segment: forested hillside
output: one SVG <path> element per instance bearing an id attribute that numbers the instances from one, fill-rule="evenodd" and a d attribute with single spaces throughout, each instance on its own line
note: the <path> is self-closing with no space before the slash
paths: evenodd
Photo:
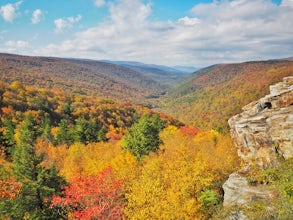
<path id="1" fill-rule="evenodd" d="M 198 71 L 187 78 L 184 84 L 180 85 L 161 98 L 162 105 L 160 110 L 171 113 L 173 117 L 136 104 L 148 104 L 148 98 L 159 94 L 164 91 L 156 81 L 142 77 L 124 67 L 92 61 L 1 55 L 0 104 L 0 217 L 4 219 L 148 219 L 207 219 L 220 216 L 223 198 L 222 185 L 231 173 L 239 169 L 240 163 L 235 147 L 228 133 L 227 119 L 240 110 L 243 105 L 267 93 L 269 84 L 279 81 L 285 76 L 293 75 L 293 62 L 285 60 L 216 65 Z M 125 102 L 129 99 L 135 103 Z M 95 72 L 99 69 L 105 72 Z"/>
<path id="2" fill-rule="evenodd" d="M 120 65 L 140 72 L 146 76 L 156 80 L 160 82 L 166 88 L 167 88 L 173 85 L 186 76 L 192 73 L 194 71 L 190 71 L 186 70 L 184 71 L 175 69 L 175 68 L 165 66 L 150 64 L 146 64 L 138 62 L 117 61 L 105 61 L 112 63 Z M 185 67 L 181 67 L 182 69 Z"/>
<path id="3" fill-rule="evenodd" d="M 160 96 L 166 88 L 166 82 L 155 73 L 151 74 L 146 74 L 134 69 L 131 69 L 124 66 L 104 62 L 88 60 L 74 59 L 66 59 L 47 57 L 33 57 L 8 54 L 0 54 L 0 68 L 1 80 L 8 82 L 19 81 L 27 85 L 43 87 L 44 88 L 60 88 L 66 91 L 81 94 L 93 95 L 110 98 L 117 100 L 129 101 L 140 104 L 150 104 L 151 100 L 146 100 L 147 98 Z M 164 79 L 168 78 L 168 74 Z"/>
<path id="4" fill-rule="evenodd" d="M 283 77 L 293 75 L 293 62 L 288 60 L 273 60 L 271 61 L 249 62 L 234 64 L 227 64 L 215 65 L 198 71 L 194 73 L 188 78 L 187 82 L 177 87 L 169 92 L 169 96 L 165 96 L 162 101 L 163 105 L 163 111 L 167 112 L 176 118 L 188 124 L 196 126 L 202 129 L 215 129 L 226 132 L 228 128 L 227 120 L 236 113 L 240 112 L 241 108 L 250 102 L 254 101 L 268 93 L 269 85 L 281 81 Z"/>
<path id="5" fill-rule="evenodd" d="M 228 136 L 224 136 L 214 130 L 202 132 L 194 127 L 185 126 L 176 120 L 163 114 L 157 114 L 146 108 L 133 106 L 128 103 L 116 103 L 110 100 L 69 93 L 59 89 L 54 91 L 35 87 L 28 87 L 18 82 L 7 83 L 1 82 L 1 118 L 0 143 L 1 147 L 0 182 L 1 189 L 0 202 L 1 218 L 16 219 L 90 219 L 94 218 L 105 219 L 119 219 L 123 218 L 136 219 L 192 219 L 207 218 L 215 211 L 222 200 L 221 185 L 231 172 L 237 169 L 239 162 L 233 144 Z"/>

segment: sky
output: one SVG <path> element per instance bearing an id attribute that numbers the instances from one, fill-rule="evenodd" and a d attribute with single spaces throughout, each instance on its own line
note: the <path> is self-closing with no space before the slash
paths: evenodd
<path id="1" fill-rule="evenodd" d="M 37 56 L 47 56 L 81 58 L 100 60 L 115 60 L 132 61 L 173 66 L 178 65 L 200 67 L 216 64 L 291 57 L 293 56 L 293 0 L 0 0 L 0 52 Z"/>

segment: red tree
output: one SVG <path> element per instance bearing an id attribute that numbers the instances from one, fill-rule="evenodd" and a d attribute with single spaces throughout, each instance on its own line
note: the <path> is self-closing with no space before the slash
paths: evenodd
<path id="1" fill-rule="evenodd" d="M 195 127 L 187 126 L 188 125 L 181 127 L 180 130 L 183 135 L 192 136 L 196 135 L 199 131 L 199 129 Z"/>
<path id="2" fill-rule="evenodd" d="M 11 178 L 7 179 L 1 179 L 0 182 L 0 199 L 6 198 L 7 199 L 11 199 L 11 200 L 15 199 L 17 195 L 21 192 L 21 188 L 22 186 L 20 182 L 15 182 L 15 180 Z"/>
<path id="3" fill-rule="evenodd" d="M 122 181 L 114 179 L 113 173 L 111 168 L 108 168 L 98 175 L 83 177 L 74 178 L 69 186 L 64 187 L 64 193 L 65 197 L 55 196 L 52 201 L 51 207 L 61 207 L 67 211 L 71 213 L 74 219 L 89 220 L 96 218 L 101 219 L 123 219 L 123 207 L 120 193 Z"/>

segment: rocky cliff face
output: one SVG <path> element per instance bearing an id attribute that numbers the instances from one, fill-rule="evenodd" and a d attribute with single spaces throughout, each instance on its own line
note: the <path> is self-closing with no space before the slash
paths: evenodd
<path id="1" fill-rule="evenodd" d="M 270 94 L 255 102 L 249 104 L 243 108 L 243 112 L 229 119 L 228 123 L 229 123 L 231 130 L 231 135 L 238 150 L 238 154 L 246 165 L 256 164 L 263 169 L 277 165 L 277 156 L 281 156 L 286 159 L 293 156 L 293 81 L 293 77 L 286 77 L 279 83 L 270 87 Z"/>
<path id="2" fill-rule="evenodd" d="M 229 119 L 229 123 L 231 130 L 231 135 L 238 150 L 238 154 L 246 166 L 242 170 L 232 174 L 223 186 L 224 192 L 224 206 L 239 205 L 244 205 L 250 202 L 258 200 L 267 200 L 274 197 L 275 192 L 264 185 L 259 185 L 253 186 L 247 182 L 245 174 L 251 167 L 256 165 L 263 169 L 276 166 L 278 163 L 278 157 L 282 157 L 286 159 L 293 157 L 293 77 L 287 77 L 282 80 L 284 81 L 270 87 L 270 94 L 255 102 L 249 104 L 243 108 L 243 112 Z"/>

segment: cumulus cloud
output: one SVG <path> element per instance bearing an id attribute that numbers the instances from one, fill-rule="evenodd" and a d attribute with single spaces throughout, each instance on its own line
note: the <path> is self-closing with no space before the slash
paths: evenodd
<path id="1" fill-rule="evenodd" d="M 195 5 L 190 11 L 189 15 L 180 18 L 176 21 L 155 21 L 151 19 L 152 9 L 150 4 L 140 0 L 118 0 L 117 2 L 107 4 L 110 14 L 109 19 L 96 26 L 75 34 L 71 39 L 66 40 L 59 44 L 52 44 L 37 52 L 47 55 L 84 57 L 96 59 L 135 60 L 150 63 L 190 65 L 203 66 L 221 62 L 235 62 L 249 60 L 275 58 L 292 56 L 293 46 L 293 19 L 292 0 L 285 0 L 279 5 L 274 4 L 270 1 L 262 0 L 249 1 L 251 0 L 216 1 L 209 3 Z M 62 19 L 58 22 L 55 21 L 57 31 L 61 30 L 73 24 L 69 19 Z"/>
<path id="2" fill-rule="evenodd" d="M 40 22 L 42 18 L 43 14 L 43 13 L 40 9 L 36 9 L 32 14 L 32 16 L 31 20 L 33 24 L 36 24 Z"/>
<path id="3" fill-rule="evenodd" d="M 94 2 L 95 6 L 100 7 L 104 6 L 106 4 L 105 0 L 94 0 Z"/>
<path id="4" fill-rule="evenodd" d="M 13 22 L 13 21 L 18 15 L 17 11 L 18 11 L 19 8 L 23 1 L 20 1 L 14 4 L 12 4 L 10 3 L 0 7 L 0 15 L 5 21 L 9 22 Z"/>
<path id="5" fill-rule="evenodd" d="M 61 18 L 57 19 L 54 21 L 55 25 L 55 32 L 58 33 L 62 32 L 66 29 L 68 29 L 72 28 L 75 23 L 79 22 L 82 18 L 82 17 L 83 16 L 79 15 L 75 17 L 73 17 Z"/>

